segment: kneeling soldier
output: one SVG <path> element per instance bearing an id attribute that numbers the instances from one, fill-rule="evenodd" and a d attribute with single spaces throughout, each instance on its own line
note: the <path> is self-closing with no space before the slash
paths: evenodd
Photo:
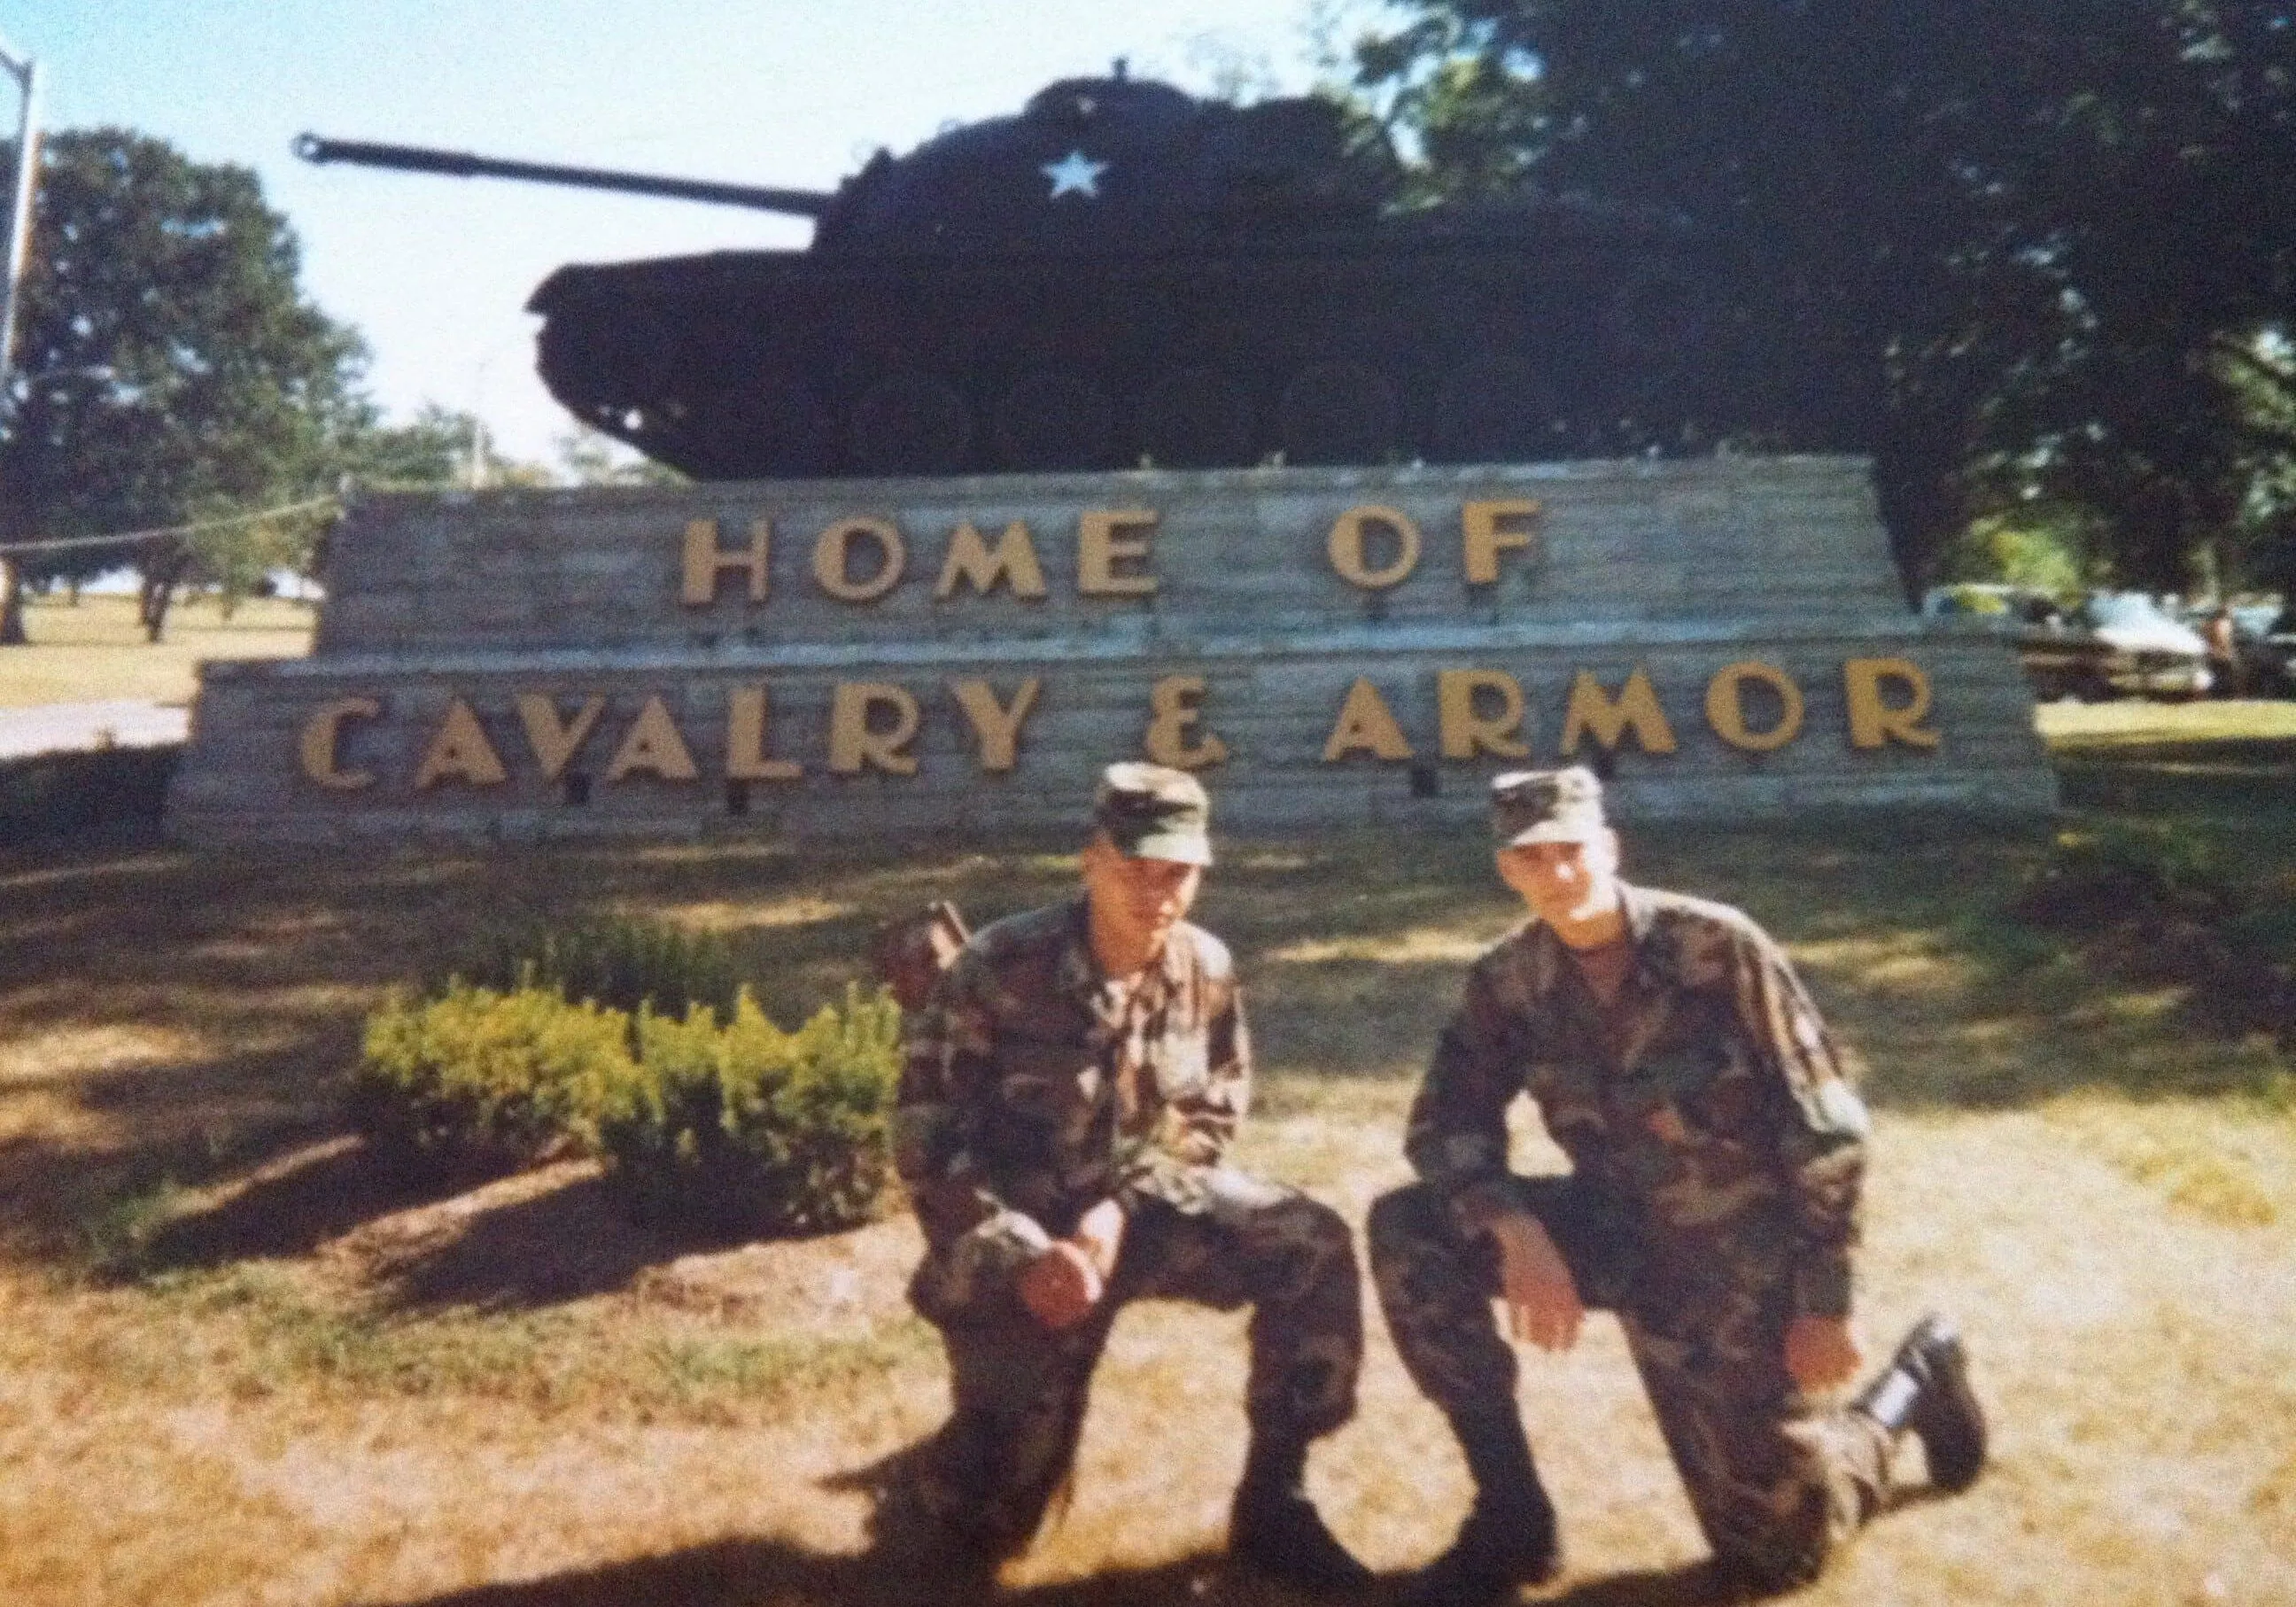
<path id="1" fill-rule="evenodd" d="M 896 1114 L 896 1155 L 930 1248 L 910 1286 L 913 1303 L 942 1332 L 952 1373 L 955 1411 L 941 1434 L 924 1498 L 943 1524 L 978 1557 L 991 1562 L 1024 1548 L 1072 1463 L 1091 1374 L 1119 1306 L 1135 1298 L 1178 1298 L 1230 1309 L 1250 1303 L 1249 1455 L 1232 1512 L 1230 1550 L 1266 1572 L 1306 1588 L 1353 1588 L 1369 1575 L 1326 1529 L 1301 1485 L 1308 1446 L 1350 1417 L 1362 1346 L 1358 1273 L 1349 1228 L 1335 1212 L 1300 1193 L 1226 1168 L 1220 1158 L 1248 1104 L 1250 1052 L 1231 958 L 1220 941 L 1185 920 L 1210 857 L 1204 789 L 1184 772 L 1130 762 L 1110 767 L 1100 785 L 1078 898 L 999 921 L 970 939 L 913 1021 Z"/>
<path id="2" fill-rule="evenodd" d="M 1574 768 L 1503 775 L 1493 784 L 1497 872 L 1536 916 L 1478 959 L 1410 1113 L 1406 1152 L 1422 1180 L 1376 1201 L 1368 1229 L 1374 1278 L 1391 1332 L 1411 1377 L 1451 1420 L 1477 1486 L 1474 1505 L 1450 1548 L 1414 1582 L 1420 1600 L 1469 1604 L 1504 1597 L 1559 1568 L 1554 1514 L 1538 1481 L 1515 1401 L 1516 1356 L 1497 1332 L 1490 1301 L 1503 1300 L 1513 1336 L 1554 1350 L 1572 1345 L 1587 1307 L 1616 1311 L 1667 1444 L 1716 1557 L 1738 1583 L 1774 1590 L 1808 1581 L 1882 1502 L 1893 1439 L 1909 1426 L 1923 1441 L 1932 1482 L 1956 1491 L 1976 1480 L 1987 1435 L 1956 1331 L 1935 1316 L 1917 1325 L 1881 1374 L 1846 1407 L 1823 1408 L 1811 1397 L 1849 1382 L 1861 1360 L 1849 1317 L 1867 1117 L 1813 1004 L 1778 946 L 1737 910 L 1624 883 L 1595 775 Z M 1526 1091 L 1574 1169 L 1563 1177 L 1523 1177 L 1507 1170 L 1506 1107 Z"/>

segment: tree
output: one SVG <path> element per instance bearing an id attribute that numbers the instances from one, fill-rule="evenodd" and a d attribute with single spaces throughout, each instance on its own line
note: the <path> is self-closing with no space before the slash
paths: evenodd
<path id="1" fill-rule="evenodd" d="M 556 438 L 560 472 L 565 480 L 577 486 L 676 486 L 687 483 L 685 476 L 671 467 L 636 455 L 595 431 L 581 430 Z"/>
<path id="2" fill-rule="evenodd" d="M 1704 235 L 1717 309 L 1710 350 L 1756 445 L 1869 451 L 1902 570 L 1918 588 L 1956 529 L 2034 494 L 2112 508 L 2109 562 L 2137 578 L 2166 576 L 2243 501 L 2243 481 L 2272 450 L 2224 377 L 2264 330 L 2287 327 L 2295 265 L 2285 189 L 2296 48 L 2288 4 L 2206 0 L 1933 0 L 1924 6 L 1823 5 L 1803 0 L 1404 0 L 1407 26 L 1358 50 L 1358 83 L 1423 150 L 1428 191 L 1454 195 L 1523 176 L 1693 217 Z"/>
<path id="3" fill-rule="evenodd" d="M 467 484 L 473 433 L 479 427 L 472 416 L 426 399 L 409 423 L 384 426 L 371 409 L 346 440 L 342 468 L 357 483 L 379 488 L 447 487 Z"/>
<path id="4" fill-rule="evenodd" d="M 193 162 L 165 142 L 110 127 L 60 133 L 45 142 L 23 299 L 17 373 L 0 405 L 0 542 L 169 527 L 299 501 L 331 491 L 348 439 L 368 417 L 355 389 L 365 355 L 356 332 L 330 319 L 300 293 L 299 245 L 283 218 L 266 206 L 256 175 L 240 167 Z M 11 610 L 25 578 L 85 577 L 131 562 L 143 572 L 146 633 L 157 641 L 174 587 L 219 547 L 171 541 L 30 554 L 7 578 Z M 257 543 L 298 540 L 296 532 L 250 527 Z"/>
<path id="5" fill-rule="evenodd" d="M 2296 287 L 2296 217 L 2284 177 L 2296 149 L 2296 6 L 2245 0 L 2152 0 L 2152 4 L 2087 7 L 2086 32 L 2065 39 L 2054 94 L 2063 111 L 2041 143 L 2046 153 L 2033 196 L 2032 250 L 2061 286 L 2080 329 L 2030 394 L 2031 430 L 2044 444 L 2037 476 L 2048 492 L 2111 507 L 2114 565 L 2124 578 L 2164 589 L 2187 580 L 2196 554 L 2235 557 L 2251 578 L 2296 581 L 2285 522 L 2258 519 L 2259 498 L 2287 477 L 2296 445 L 2296 388 L 2284 357 Z"/>

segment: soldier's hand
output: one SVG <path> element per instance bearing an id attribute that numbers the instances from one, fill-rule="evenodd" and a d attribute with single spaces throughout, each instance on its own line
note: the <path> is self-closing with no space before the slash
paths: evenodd
<path id="1" fill-rule="evenodd" d="M 1103 1281 L 1113 1274 L 1128 1222 L 1122 1207 L 1115 1199 L 1104 1200 L 1083 1214 L 1069 1240 L 1086 1251 Z"/>
<path id="2" fill-rule="evenodd" d="M 1527 1213 L 1513 1213 L 1493 1221 L 1489 1229 L 1499 1250 L 1501 1297 L 1506 1308 L 1510 1334 L 1517 1341 L 1526 1341 L 1549 1350 L 1567 1350 L 1576 1343 L 1584 1320 L 1584 1308 L 1571 1274 L 1542 1224 Z"/>
<path id="3" fill-rule="evenodd" d="M 1062 1239 L 1022 1268 L 1017 1282 L 1018 1293 L 1030 1314 L 1050 1329 L 1064 1329 L 1088 1315 L 1104 1291 L 1104 1282 L 1087 1252 L 1075 1243 Z"/>
<path id="4" fill-rule="evenodd" d="M 1858 1341 L 1849 1318 L 1804 1316 L 1792 1319 L 1785 1336 L 1784 1365 L 1797 1386 L 1807 1391 L 1818 1391 L 1845 1383 L 1856 1374 L 1863 1357 Z"/>

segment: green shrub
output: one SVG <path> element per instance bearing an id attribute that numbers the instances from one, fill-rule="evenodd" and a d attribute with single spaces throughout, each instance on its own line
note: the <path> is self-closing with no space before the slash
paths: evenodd
<path id="1" fill-rule="evenodd" d="M 32 840 L 86 831 L 124 827 L 157 829 L 167 790 L 184 748 L 181 742 L 145 747 L 126 747 L 47 753 L 0 761 L 0 843 Z"/>
<path id="2" fill-rule="evenodd" d="M 2020 918 L 2033 925 L 2059 930 L 2090 931 L 2101 924 L 2173 917 L 2210 922 L 2237 913 L 2247 901 L 2210 842 L 2195 832 L 2169 827 L 2117 825 L 2090 833 L 2061 833 L 2046 860 L 2026 880 L 2012 906 Z"/>
<path id="3" fill-rule="evenodd" d="M 740 986 L 740 971 L 730 946 L 718 935 L 689 932 L 667 923 L 611 915 L 565 927 L 529 926 L 494 932 L 454 968 L 454 974 L 477 986 L 504 992 L 525 988 L 543 988 L 635 1015 L 646 1004 L 667 1014 L 682 1015 L 694 1004 L 708 1006 L 720 1020 L 730 1018 Z"/>
<path id="4" fill-rule="evenodd" d="M 594 1144 L 595 1111 L 601 1099 L 632 1078 L 628 1016 L 592 1004 L 570 1004 L 554 991 L 529 988 L 505 993 L 455 981 L 440 997 L 417 1002 L 397 996 L 369 1017 L 350 1095 L 351 1119 L 378 1156 L 430 1174 L 507 1169 Z"/>
<path id="5" fill-rule="evenodd" d="M 2187 827 L 2118 824 L 2093 833 L 2061 835 L 2048 858 L 2025 881 L 2011 905 L 2012 913 L 2028 928 L 2048 931 L 2101 969 L 2125 976 L 2190 985 L 2193 1018 L 2220 1032 L 2267 1031 L 2296 1048 L 2296 880 L 2262 881 L 2245 875 L 2218 844 Z"/>
<path id="6" fill-rule="evenodd" d="M 599 1111 L 599 1135 L 634 1213 L 644 1223 L 676 1223 L 728 1234 L 826 1232 L 868 1218 L 882 1194 L 890 1167 L 889 1115 L 898 1075 L 899 1012 L 888 995 L 849 988 L 842 1006 L 824 1006 L 799 1032 L 783 1031 L 743 991 L 722 1029 L 707 1008 L 696 1008 L 682 1021 L 643 1012 L 637 1020 L 638 1061 Z"/>

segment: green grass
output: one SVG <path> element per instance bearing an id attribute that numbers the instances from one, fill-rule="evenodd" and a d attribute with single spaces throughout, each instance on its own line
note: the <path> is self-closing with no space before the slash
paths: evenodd
<path id="1" fill-rule="evenodd" d="M 279 599 L 249 599 L 226 620 L 215 599 L 195 599 L 171 609 L 160 644 L 145 642 L 132 597 L 86 594 L 76 605 L 60 594 L 28 599 L 25 613 L 27 644 L 0 648 L 0 708 L 117 700 L 187 705 L 196 691 L 199 663 L 206 660 L 294 657 L 308 653 L 316 617 L 312 605 Z"/>
<path id="2" fill-rule="evenodd" d="M 291 1264 L 259 1260 L 147 1272 L 112 1291 L 98 1361 L 108 1377 L 168 1399 L 217 1390 L 241 1401 L 292 1393 L 349 1399 L 462 1400 L 477 1408 L 491 1403 L 548 1414 L 578 1410 L 618 1421 L 750 1423 L 828 1390 L 849 1390 L 929 1365 L 939 1353 L 931 1329 L 906 1311 L 890 1313 L 858 1333 L 682 1332 L 610 1308 L 398 1310 L 385 1303 L 346 1302 Z M 196 1377 L 182 1370 L 196 1356 Z"/>
<path id="3" fill-rule="evenodd" d="M 2296 699 L 2169 704 L 2128 701 L 2090 706 L 2059 704 L 2040 708 L 2036 720 L 2056 763 L 2067 803 L 2124 815 L 2249 816 L 2285 824 L 2296 804 Z"/>

